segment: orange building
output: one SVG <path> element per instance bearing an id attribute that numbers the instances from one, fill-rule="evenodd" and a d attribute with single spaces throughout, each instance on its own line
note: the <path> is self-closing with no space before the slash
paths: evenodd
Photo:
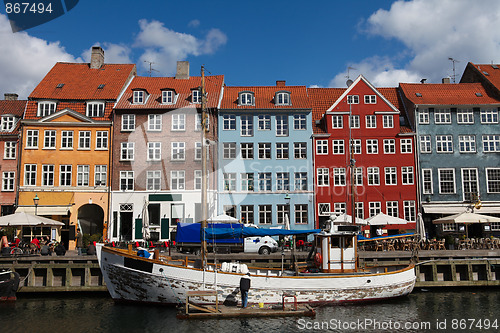
<path id="1" fill-rule="evenodd" d="M 99 47 L 92 47 L 91 63 L 57 63 L 29 96 L 25 117 L 22 123 L 22 145 L 20 165 L 19 199 L 17 211 L 23 211 L 45 216 L 65 223 L 61 233 L 61 240 L 70 250 L 75 247 L 76 234 L 78 229 L 84 234 L 106 234 L 109 211 L 111 140 L 112 126 L 111 115 L 114 104 L 124 88 L 136 73 L 135 64 L 104 64 L 104 51 Z M 29 237 L 40 236 L 51 236 L 50 231 L 42 228 L 31 232 Z"/>

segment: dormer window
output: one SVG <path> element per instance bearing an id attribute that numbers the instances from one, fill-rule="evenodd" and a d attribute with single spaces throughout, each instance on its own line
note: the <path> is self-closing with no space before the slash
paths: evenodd
<path id="1" fill-rule="evenodd" d="M 201 94 L 200 90 L 196 89 L 193 89 L 192 92 L 192 103 L 197 104 L 201 103 Z"/>
<path id="2" fill-rule="evenodd" d="M 290 94 L 290 92 L 277 92 L 275 96 L 275 104 L 278 105 L 291 105 Z"/>
<path id="3" fill-rule="evenodd" d="M 0 127 L 2 131 L 9 131 L 13 130 L 16 121 L 14 116 L 2 116 L 1 118 Z"/>
<path id="4" fill-rule="evenodd" d="M 105 103 L 103 102 L 87 102 L 86 115 L 86 116 L 91 118 L 98 117 L 104 117 L 104 111 Z"/>
<path id="5" fill-rule="evenodd" d="M 163 90 L 162 93 L 162 104 L 174 104 L 175 96 L 175 91 L 171 90 Z"/>
<path id="6" fill-rule="evenodd" d="M 38 105 L 37 116 L 40 117 L 44 117 L 49 115 L 55 113 L 56 107 L 56 102 L 48 101 L 44 101 L 46 102 L 39 102 Z"/>
<path id="7" fill-rule="evenodd" d="M 145 103 L 146 93 L 145 91 L 141 90 L 135 90 L 133 93 L 133 103 L 136 104 L 143 104 Z"/>
<path id="8" fill-rule="evenodd" d="M 251 92 L 241 92 L 239 93 L 239 97 L 238 99 L 239 105 L 254 105 L 254 94 Z"/>

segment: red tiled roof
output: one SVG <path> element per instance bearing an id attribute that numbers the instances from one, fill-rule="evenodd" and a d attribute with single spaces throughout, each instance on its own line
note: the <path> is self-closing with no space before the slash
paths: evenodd
<path id="1" fill-rule="evenodd" d="M 472 66 L 476 68 L 478 72 L 479 72 L 483 75 L 485 79 L 489 81 L 499 90 L 500 90 L 500 64 L 476 64 L 470 63 Z"/>
<path id="2" fill-rule="evenodd" d="M 25 109 L 27 101 L 25 100 L 0 100 L 0 115 L 9 114 L 11 114 L 17 117 L 22 117 Z"/>
<path id="3" fill-rule="evenodd" d="M 86 102 L 82 101 L 70 102 L 64 101 L 62 102 L 57 102 L 56 108 L 56 112 L 66 109 L 70 109 L 86 116 Z M 37 116 L 38 102 L 36 101 L 28 101 L 28 102 L 24 119 L 29 120 L 39 119 L 40 117 Z M 104 117 L 92 117 L 92 119 L 99 121 L 109 121 L 111 118 L 111 113 L 113 110 L 114 102 L 112 101 L 105 102 Z"/>
<path id="4" fill-rule="evenodd" d="M 422 84 L 400 83 L 400 87 L 404 95 L 412 102 L 416 105 L 474 105 L 499 104 L 500 101 L 488 94 L 488 93 L 481 83 L 438 84 Z M 421 98 L 416 95 L 421 93 Z M 479 92 L 480 96 L 476 95 Z"/>
<path id="5" fill-rule="evenodd" d="M 174 77 L 135 77 L 127 88 L 125 92 L 118 102 L 115 109 L 176 109 L 193 105 L 190 99 L 192 90 L 201 87 L 201 76 L 192 76 L 188 79 L 177 79 Z M 215 109 L 218 105 L 223 84 L 224 84 L 224 75 L 205 76 L 205 89 L 207 93 L 207 107 Z M 178 96 L 175 104 L 161 104 L 162 90 L 174 90 Z M 145 104 L 132 104 L 133 90 L 146 90 L 148 95 L 147 99 Z"/>
<path id="6" fill-rule="evenodd" d="M 393 87 L 389 88 L 377 88 L 378 91 L 392 104 L 401 112 L 403 112 L 403 104 L 400 97 L 397 87 L 391 88 Z"/>
<path id="7" fill-rule="evenodd" d="M 343 94 L 346 89 L 344 88 L 308 88 L 308 93 L 310 98 L 312 102 L 312 113 L 313 129 L 313 133 L 317 134 L 321 133 L 325 133 L 324 128 L 321 124 L 316 124 L 317 121 L 321 121 L 327 109 L 334 104 L 337 99 Z"/>
<path id="8" fill-rule="evenodd" d="M 307 87 L 303 86 L 251 86 L 229 87 L 225 87 L 223 99 L 221 105 L 221 109 L 239 109 L 246 110 L 251 109 L 255 110 L 262 109 L 311 109 L 312 105 L 308 97 Z M 238 105 L 238 92 L 247 91 L 253 92 L 255 101 L 254 105 Z M 276 105 L 274 101 L 275 93 L 280 91 L 286 91 L 290 92 L 290 97 L 291 105 Z"/>
<path id="9" fill-rule="evenodd" d="M 100 69 L 91 69 L 88 63 L 68 63 L 58 62 L 42 80 L 29 96 L 29 99 L 79 100 L 116 100 L 118 96 L 127 80 L 131 75 L 136 73 L 135 64 L 104 64 Z M 60 89 L 56 86 L 64 84 Z M 99 90 L 99 85 L 105 85 Z"/>

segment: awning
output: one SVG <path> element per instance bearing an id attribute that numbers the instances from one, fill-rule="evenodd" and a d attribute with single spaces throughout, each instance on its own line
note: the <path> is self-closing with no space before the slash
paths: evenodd
<path id="1" fill-rule="evenodd" d="M 71 213 L 71 206 L 38 206 L 36 209 L 36 215 L 46 216 L 47 215 L 67 215 L 70 211 Z M 15 212 L 18 213 L 19 212 L 23 212 L 31 214 L 35 214 L 35 206 L 19 206 L 16 210 Z"/>
<path id="2" fill-rule="evenodd" d="M 423 209 L 425 213 L 434 214 L 441 214 L 448 215 L 461 213 L 467 210 L 468 206 L 464 205 L 451 205 L 435 204 L 427 205 L 423 204 Z M 482 214 L 500 214 L 500 206 L 487 206 L 483 205 L 480 209 L 474 209 L 474 212 Z"/>

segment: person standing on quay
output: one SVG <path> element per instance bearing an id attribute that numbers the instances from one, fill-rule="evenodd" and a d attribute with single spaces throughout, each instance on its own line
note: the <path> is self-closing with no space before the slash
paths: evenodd
<path id="1" fill-rule="evenodd" d="M 251 286 L 250 273 L 245 274 L 240 280 L 240 288 L 242 300 L 242 308 L 246 308 L 247 307 L 248 297 L 248 292 Z"/>

